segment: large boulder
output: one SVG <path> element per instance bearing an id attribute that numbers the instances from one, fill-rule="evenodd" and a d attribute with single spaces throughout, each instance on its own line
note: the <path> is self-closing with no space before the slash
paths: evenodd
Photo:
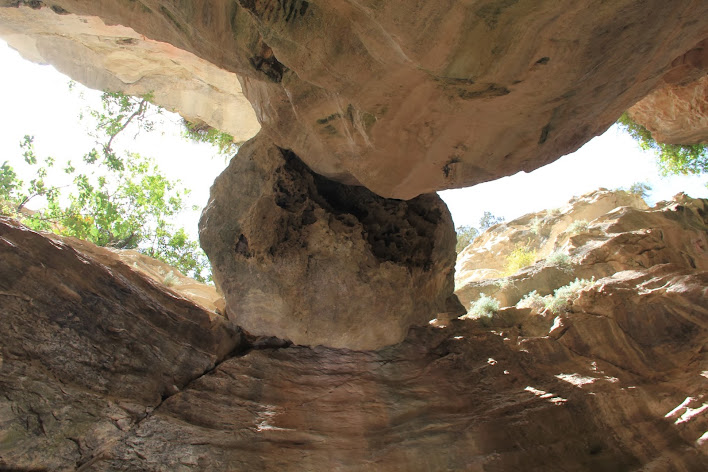
<path id="1" fill-rule="evenodd" d="M 59 23 L 66 14 L 97 16 L 106 23 L 125 26 L 153 40 L 168 43 L 236 75 L 265 132 L 282 148 L 292 150 L 315 172 L 343 183 L 360 184 L 382 196 L 408 199 L 434 190 L 467 186 L 542 166 L 574 150 L 609 127 L 622 112 L 663 83 L 662 76 L 673 71 L 672 63 L 708 37 L 708 3 L 689 0 L 608 1 L 508 0 L 385 2 L 239 0 L 227 2 L 221 0 L 167 1 L 53 0 L 49 5 Z M 45 2 L 0 0 L 0 6 L 41 8 Z M 134 45 L 112 41 L 126 58 Z"/>
<path id="2" fill-rule="evenodd" d="M 252 334 L 277 336 L 301 344 L 367 349 L 373 349 L 401 341 L 412 324 L 424 324 L 455 302 L 452 297 L 456 239 L 450 214 L 441 199 L 435 194 L 423 195 L 409 201 L 384 199 L 362 187 L 340 184 L 313 173 L 292 153 L 274 146 L 266 136 L 259 135 L 243 146 L 224 173 L 217 178 L 200 223 L 200 241 L 213 265 L 215 280 L 224 293 L 229 318 Z"/>

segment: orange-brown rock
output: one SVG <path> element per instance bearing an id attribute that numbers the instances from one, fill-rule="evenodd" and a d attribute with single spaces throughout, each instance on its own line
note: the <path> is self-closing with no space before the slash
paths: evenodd
<path id="1" fill-rule="evenodd" d="M 523 216 L 513 221 L 492 227 L 461 252 L 457 260 L 456 292 L 461 302 L 468 308 L 483 294 L 495 297 L 503 307 L 515 305 L 523 297 L 533 291 L 545 297 L 575 279 L 600 279 L 622 271 L 647 269 L 659 264 L 672 264 L 687 270 L 708 271 L 708 240 L 707 225 L 708 205 L 705 200 L 691 198 L 679 193 L 672 201 L 659 202 L 654 208 L 648 208 L 641 198 L 623 191 L 600 190 L 574 199 L 560 212 L 542 212 Z M 514 251 L 523 251 L 534 255 L 536 259 L 515 273 L 505 273 L 505 267 Z"/>
<path id="2" fill-rule="evenodd" d="M 495 318 L 491 330 L 472 320 L 455 320 L 446 327 L 414 328 L 402 343 L 377 351 L 359 352 L 342 349 L 297 347 L 263 340 L 250 343 L 224 325 L 221 319 L 169 294 L 125 265 L 107 267 L 89 255 L 3 220 L 0 229 L 0 315 L 4 332 L 0 340 L 0 465 L 3 470 L 161 471 L 306 470 L 318 471 L 561 470 L 575 471 L 650 470 L 703 471 L 708 465 L 708 387 L 707 273 L 685 262 L 654 265 L 600 279 L 544 330 L 534 335 L 524 331 L 527 324 L 536 326 L 539 315 L 519 309 L 513 325 Z M 695 204 L 685 201 L 673 209 L 673 219 L 696 226 Z M 629 218 L 625 223 L 628 233 L 640 232 L 641 218 Z M 620 257 L 625 247 L 620 244 L 614 249 Z"/>
<path id="3" fill-rule="evenodd" d="M 172 44 L 238 76 L 264 130 L 279 147 L 292 150 L 315 172 L 343 183 L 363 185 L 382 196 L 408 199 L 433 190 L 466 186 L 546 165 L 604 131 L 623 111 L 657 87 L 674 62 L 708 37 L 708 3 L 689 0 L 635 2 L 631 0 L 577 2 L 557 1 L 480 0 L 468 2 L 421 1 L 413 5 L 379 2 L 242 0 L 238 1 L 200 0 L 179 3 L 162 0 L 123 2 L 87 0 L 54 0 L 49 4 L 56 13 L 97 16 L 107 23 L 123 25 L 151 39 Z M 40 7 L 45 3 L 2 0 L 0 6 L 26 5 Z"/>
<path id="4" fill-rule="evenodd" d="M 647 128 L 657 142 L 673 144 L 689 144 L 708 143 L 708 40 L 704 40 L 685 54 L 674 60 L 669 71 L 665 73 L 659 87 L 629 109 L 629 113 L 633 120 Z"/>
<path id="5" fill-rule="evenodd" d="M 283 338 L 302 345 L 320 345 L 369 350 L 401 342 L 412 324 L 425 324 L 440 313 L 461 308 L 454 295 L 455 235 L 451 217 L 443 201 L 435 194 L 422 195 L 409 201 L 385 199 L 362 187 L 340 184 L 313 173 L 292 153 L 272 145 L 267 137 L 260 134 L 243 146 L 214 184 L 200 223 L 200 242 L 212 262 L 214 278 L 225 296 L 227 317 L 252 334 Z"/>
<path id="6" fill-rule="evenodd" d="M 667 85 L 653 92 L 632 107 L 629 111 L 631 117 L 650 131 L 654 139 L 661 143 L 676 144 L 693 144 L 708 143 L 708 74 L 698 80 L 684 85 Z"/>
<path id="7" fill-rule="evenodd" d="M 236 75 L 172 45 L 152 40 L 125 26 L 104 24 L 99 18 L 56 13 L 52 8 L 0 8 L 0 36 L 27 59 L 39 63 L 51 63 L 56 69 L 93 89 L 117 91 L 136 96 L 150 94 L 152 102 L 169 110 L 176 111 L 191 122 L 206 123 L 232 135 L 236 141 L 245 141 L 257 133 L 260 127 L 250 104 L 243 95 Z"/>
<path id="8" fill-rule="evenodd" d="M 87 250 L 88 242 L 76 247 L 67 242 L 42 236 L 5 218 L 0 218 L 0 365 L 0 470 L 72 470 L 130 434 L 132 429 L 166 398 L 183 388 L 242 345 L 241 335 L 220 316 L 202 309 L 136 272 L 110 255 L 94 248 Z"/>

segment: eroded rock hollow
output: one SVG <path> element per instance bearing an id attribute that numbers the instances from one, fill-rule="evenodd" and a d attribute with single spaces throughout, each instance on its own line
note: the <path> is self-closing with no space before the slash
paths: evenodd
<path id="1" fill-rule="evenodd" d="M 340 184 L 313 173 L 297 156 L 270 143 L 267 136 L 259 135 L 242 147 L 225 172 L 216 180 L 200 224 L 200 240 L 214 267 L 214 277 L 226 297 L 228 317 L 252 334 L 279 336 L 299 344 L 368 349 L 373 349 L 402 341 L 410 325 L 426 323 L 441 312 L 458 311 L 460 307 L 453 293 L 456 238 L 448 208 L 436 194 L 427 194 L 408 201 L 385 199 L 362 187 Z"/>

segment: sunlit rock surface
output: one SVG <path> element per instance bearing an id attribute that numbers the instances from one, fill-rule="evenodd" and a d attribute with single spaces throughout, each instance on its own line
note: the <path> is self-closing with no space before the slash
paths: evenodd
<path id="1" fill-rule="evenodd" d="M 347 186 L 314 174 L 293 154 L 271 144 L 266 136 L 260 135 L 244 145 L 212 187 L 210 200 L 200 221 L 200 241 L 214 268 L 214 278 L 226 297 L 226 316 L 252 334 L 277 336 L 299 344 L 362 349 L 374 349 L 400 342 L 412 324 L 424 325 L 440 313 L 461 309 L 452 295 L 456 240 L 451 217 L 444 203 L 436 194 L 422 195 L 409 201 L 385 199 L 359 186 Z"/>
<path id="2" fill-rule="evenodd" d="M 97 90 L 121 91 L 127 94 L 140 96 L 151 93 L 153 102 L 169 110 L 178 112 L 189 121 L 208 124 L 232 135 L 236 141 L 244 141 L 255 135 L 260 128 L 250 104 L 243 94 L 236 75 L 171 44 L 152 40 L 128 27 L 106 24 L 98 18 L 54 13 L 58 9 L 21 7 L 17 8 L 0 8 L 0 37 L 27 59 L 40 64 L 48 63 L 73 79 Z"/>
<path id="3" fill-rule="evenodd" d="M 61 243 L 68 244 L 80 251 L 87 254 L 109 267 L 127 265 L 134 271 L 151 279 L 156 283 L 185 298 L 198 305 L 205 310 L 223 315 L 225 304 L 223 297 L 214 286 L 199 282 L 183 274 L 177 269 L 159 260 L 152 258 L 134 250 L 99 247 L 91 243 L 73 238 L 50 236 Z"/>
<path id="4" fill-rule="evenodd" d="M 622 271 L 643 270 L 664 264 L 672 264 L 688 271 L 708 271 L 708 205 L 706 200 L 691 198 L 679 193 L 673 200 L 661 202 L 649 209 L 640 197 L 623 191 L 600 190 L 571 200 L 565 208 L 526 215 L 513 221 L 494 226 L 475 240 L 459 254 L 456 269 L 456 293 L 463 304 L 468 308 L 483 294 L 494 297 L 504 306 L 513 306 L 524 296 L 533 290 L 544 296 L 576 279 L 600 279 Z M 535 259 L 515 273 L 507 273 L 514 251 L 532 254 Z"/>
<path id="5" fill-rule="evenodd" d="M 689 0 L 607 1 L 508 0 L 442 1 L 409 3 L 369 1 L 244 1 L 198 0 L 178 3 L 164 0 L 121 1 L 54 0 L 43 10 L 57 11 L 55 22 L 62 23 L 63 13 L 97 16 L 109 24 L 121 24 L 150 39 L 168 43 L 237 76 L 265 131 L 280 148 L 292 150 L 315 172 L 346 184 L 362 184 L 379 195 L 407 199 L 438 189 L 461 187 L 540 167 L 577 148 L 612 124 L 622 112 L 663 83 L 663 76 L 673 70 L 672 63 L 708 37 L 708 3 Z M 45 3 L 2 0 L 0 6 L 18 5 L 29 13 L 44 14 L 25 5 L 40 7 Z M 127 44 L 119 50 L 129 59 L 132 47 Z M 237 94 L 237 83 L 223 92 Z"/>
<path id="6" fill-rule="evenodd" d="M 223 323 L 222 319 L 170 294 L 124 265 L 106 266 L 91 255 L 4 221 L 0 227 L 0 320 L 4 329 L 0 342 L 0 469 L 11 470 L 158 471 L 308 470 L 319 471 L 559 470 L 580 471 L 676 470 L 703 471 L 708 465 L 708 402 L 705 397 L 708 383 L 705 247 L 698 238 L 690 254 L 704 258 L 696 263 L 654 260 L 651 252 L 632 256 L 635 245 L 616 245 L 615 254 L 656 263 L 600 279 L 556 319 L 509 307 L 487 327 L 474 320 L 454 320 L 443 327 L 413 328 L 402 343 L 378 351 L 358 352 L 343 349 L 298 347 L 268 339 L 249 340 Z M 706 212 L 706 202 L 684 200 L 653 220 L 672 219 L 699 230 L 698 211 Z M 627 234 L 642 234 L 644 213 L 632 209 L 634 216 L 620 223 Z M 676 245 L 676 233 L 667 233 L 666 245 Z"/>
<path id="7" fill-rule="evenodd" d="M 653 138 L 662 143 L 677 144 L 691 144 L 708 143 L 708 75 L 696 81 L 683 85 L 668 85 L 650 94 L 630 109 L 630 116 L 637 122 L 649 129 Z"/>
<path id="8" fill-rule="evenodd" d="M 708 40 L 705 40 L 682 56 L 673 61 L 671 70 L 665 74 L 662 85 L 631 108 L 629 112 L 634 120 L 649 129 L 653 138 L 662 143 L 679 144 L 689 144 L 708 143 Z"/>

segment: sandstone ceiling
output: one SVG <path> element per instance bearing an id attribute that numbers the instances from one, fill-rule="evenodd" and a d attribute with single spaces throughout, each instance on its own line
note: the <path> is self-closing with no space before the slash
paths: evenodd
<path id="1" fill-rule="evenodd" d="M 626 109 L 664 83 L 663 77 L 675 70 L 675 62 L 708 37 L 708 2 L 694 0 L 600 1 L 579 2 L 550 0 L 438 1 L 421 2 L 265 0 L 199 0 L 188 2 L 149 0 L 125 2 L 85 0 L 21 1 L 1 0 L 0 6 L 13 7 L 42 19 L 28 31 L 33 39 L 16 39 L 32 57 L 58 64 L 78 79 L 94 84 L 153 88 L 173 97 L 161 102 L 235 134 L 234 118 L 244 119 L 244 133 L 257 129 L 242 108 L 241 90 L 251 104 L 262 129 L 277 146 L 293 151 L 315 172 L 346 184 L 361 184 L 382 196 L 408 199 L 429 191 L 465 186 L 540 167 L 577 148 L 606 129 Z M 126 77 L 101 58 L 116 54 L 130 64 L 136 45 L 140 46 L 141 65 L 134 75 Z M 128 27 L 105 34 L 106 26 L 96 19 L 78 19 L 86 25 L 79 35 L 62 30 L 58 25 L 74 23 L 72 14 L 98 18 L 107 24 Z M 197 79 L 209 106 L 188 105 L 202 99 L 180 97 L 176 90 L 190 90 Z M 192 53 L 176 74 L 172 63 L 158 58 L 167 52 L 171 58 Z M 3 35 L 12 27 L 8 10 L 0 13 Z M 99 31 L 97 38 L 81 43 L 94 27 Z M 164 67 L 170 80 L 155 80 Z M 153 63 L 157 70 L 145 71 Z"/>

